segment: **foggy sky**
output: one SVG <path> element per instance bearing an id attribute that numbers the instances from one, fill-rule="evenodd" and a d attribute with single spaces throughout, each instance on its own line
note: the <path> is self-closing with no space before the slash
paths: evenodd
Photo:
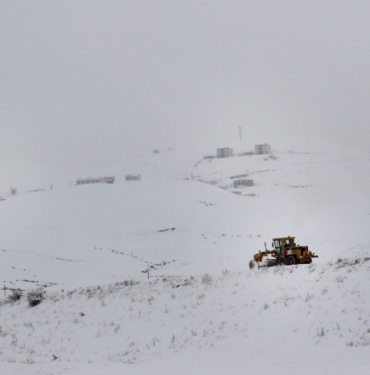
<path id="1" fill-rule="evenodd" d="M 323 138 L 368 149 L 370 91 L 370 3 L 363 1 L 262 1 L 159 1 L 24 1 L 2 0 L 0 6 L 0 115 L 1 137 L 0 158 L 52 163 L 68 167 L 102 163 L 163 148 L 228 137 L 238 137 L 238 127 L 242 126 L 244 137 L 273 133 L 308 132 Z"/>

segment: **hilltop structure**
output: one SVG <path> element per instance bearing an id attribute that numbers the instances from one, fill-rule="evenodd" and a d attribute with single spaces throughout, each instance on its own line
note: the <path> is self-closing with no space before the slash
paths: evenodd
<path id="1" fill-rule="evenodd" d="M 88 184 L 97 183 L 114 183 L 115 179 L 114 175 L 109 177 L 92 178 L 78 179 L 76 181 L 76 185 Z"/>
<path id="2" fill-rule="evenodd" d="M 126 175 L 125 178 L 126 181 L 131 181 L 136 180 L 140 181 L 141 180 L 141 176 L 139 173 L 138 175 L 130 174 L 131 175 Z"/>
<path id="3" fill-rule="evenodd" d="M 265 143 L 266 144 L 256 145 L 255 146 L 255 154 L 269 154 L 271 151 L 271 146 Z"/>
<path id="4" fill-rule="evenodd" d="M 233 149 L 226 147 L 228 148 L 218 148 L 217 151 L 217 158 L 224 158 L 233 156 Z"/>
<path id="5" fill-rule="evenodd" d="M 253 180 L 247 179 L 241 179 L 233 182 L 233 188 L 242 187 L 251 186 L 255 185 L 254 184 Z"/>

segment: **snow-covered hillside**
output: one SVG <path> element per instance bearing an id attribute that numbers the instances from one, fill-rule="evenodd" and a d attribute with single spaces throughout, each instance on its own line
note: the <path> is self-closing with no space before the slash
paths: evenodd
<path id="1" fill-rule="evenodd" d="M 54 188 L 28 195 L 27 189 L 0 202 L 0 276 L 6 288 L 24 290 L 24 297 L 12 304 L 3 296 L 0 316 L 0 374 L 83 374 L 118 373 L 123 370 L 137 375 L 149 371 L 156 373 L 244 373 L 247 366 L 255 375 L 289 363 L 289 373 L 310 373 L 364 374 L 369 363 L 362 358 L 370 339 L 368 283 L 370 247 L 369 153 L 342 149 L 322 141 L 271 136 L 265 139 L 177 150 L 171 149 L 81 172 L 79 177 L 116 175 L 116 183 L 75 186 L 72 173 L 61 174 Z M 272 237 L 295 235 L 299 244 L 306 244 L 319 255 L 312 265 L 253 270 L 247 268 L 254 253 L 270 245 Z M 31 309 L 26 300 L 27 290 L 43 287 L 45 300 Z M 240 155 L 253 149 L 254 143 L 272 144 L 273 157 L 262 155 Z M 235 157 L 221 159 L 203 159 L 207 155 L 214 155 L 217 147 L 234 147 Z M 254 186 L 236 189 L 231 186 L 235 176 L 243 174 L 254 181 Z M 35 175 L 22 172 L 24 184 L 36 186 Z M 125 174 L 141 174 L 142 181 L 125 181 Z M 58 173 L 50 170 L 47 178 Z"/>
<path id="2" fill-rule="evenodd" d="M 263 240 L 256 235 L 258 227 L 254 220 L 243 218 L 246 209 L 256 212 L 259 208 L 255 201 L 251 200 L 240 206 L 240 197 L 211 186 L 197 182 L 181 181 L 148 182 L 140 182 L 79 186 L 51 191 L 31 196 L 25 195 L 3 203 L 0 224 L 3 229 L 1 273 L 5 283 L 22 288 L 30 287 L 29 281 L 39 284 L 47 284 L 54 289 L 79 286 L 99 282 L 107 282 L 129 277 L 143 277 L 143 272 L 150 266 L 154 266 L 153 275 L 165 274 L 176 275 L 220 271 L 224 268 L 244 269 L 254 249 Z"/>
<path id="3" fill-rule="evenodd" d="M 274 369 L 287 367 L 284 373 L 367 374 L 369 362 L 367 352 L 370 343 L 369 258 L 358 261 L 338 259 L 334 263 L 318 265 L 283 267 L 240 272 L 229 271 L 186 277 L 153 277 L 149 280 L 125 280 L 113 283 L 46 293 L 45 300 L 38 306 L 30 308 L 25 299 L 3 306 L 0 335 L 3 369 L 9 373 L 60 374 L 117 374 L 123 371 L 132 374 L 143 374 L 149 371 L 162 374 L 200 374 L 207 373 L 222 374 L 227 370 L 235 374 L 244 374 L 247 368 L 251 373 L 264 374 Z M 16 362 L 27 363 L 29 367 L 9 365 Z"/>

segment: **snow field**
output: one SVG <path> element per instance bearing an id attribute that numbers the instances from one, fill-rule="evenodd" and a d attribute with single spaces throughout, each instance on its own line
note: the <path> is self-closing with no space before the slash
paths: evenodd
<path id="1" fill-rule="evenodd" d="M 288 347 L 299 345 L 306 348 L 318 346 L 323 348 L 365 346 L 370 345 L 370 297 L 367 287 L 369 279 L 370 262 L 368 258 L 354 260 L 340 259 L 330 264 L 268 268 L 236 273 L 226 270 L 222 274 L 184 277 L 154 277 L 146 281 L 127 280 L 108 285 L 94 286 L 58 292 L 45 292 L 45 301 L 33 308 L 28 306 L 25 296 L 15 303 L 10 303 L 3 299 L 2 316 L 0 327 L 0 357 L 3 362 L 39 363 L 52 361 L 54 354 L 59 362 L 122 362 L 128 364 L 138 363 L 191 348 L 213 347 L 217 342 L 227 339 L 241 339 L 246 350 L 270 350 L 274 347 Z"/>

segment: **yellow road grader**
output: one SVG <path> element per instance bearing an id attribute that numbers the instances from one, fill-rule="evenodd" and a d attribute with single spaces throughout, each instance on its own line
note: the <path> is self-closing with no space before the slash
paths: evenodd
<path id="1" fill-rule="evenodd" d="M 272 244 L 273 250 L 268 250 L 265 242 L 265 251 L 258 253 L 254 255 L 254 259 L 249 262 L 250 269 L 252 269 L 257 265 L 259 269 L 259 267 L 269 267 L 277 265 L 283 265 L 306 264 L 312 263 L 312 258 L 319 258 L 314 252 L 309 251 L 308 246 L 300 246 L 295 243 L 295 237 L 289 237 L 274 238 Z"/>

